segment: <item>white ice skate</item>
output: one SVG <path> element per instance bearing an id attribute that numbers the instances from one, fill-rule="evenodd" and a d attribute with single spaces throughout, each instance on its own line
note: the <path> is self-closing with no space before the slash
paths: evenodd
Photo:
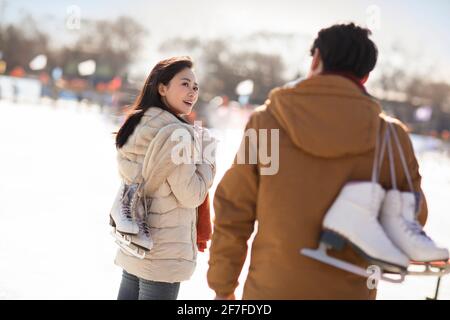
<path id="1" fill-rule="evenodd" d="M 131 243 L 127 245 L 122 242 L 118 240 L 116 240 L 116 244 L 125 252 L 132 256 L 136 257 L 140 259 L 144 259 L 145 257 L 145 250 L 143 250 Z"/>
<path id="2" fill-rule="evenodd" d="M 433 240 L 423 231 L 422 227 L 417 220 L 417 213 L 419 209 L 419 200 L 414 192 L 411 178 L 397 134 L 394 128 L 389 124 L 388 129 L 393 137 L 397 147 L 408 183 L 410 192 L 402 192 L 397 189 L 396 175 L 395 171 L 392 146 L 390 140 L 388 144 L 388 151 L 393 189 L 388 191 L 385 197 L 380 215 L 380 221 L 386 233 L 395 245 L 405 253 L 411 261 L 412 267 L 407 274 L 414 275 L 442 275 L 449 271 L 446 265 L 449 258 L 449 253 L 447 249 L 437 246 Z M 416 268 L 420 264 L 425 268 Z"/>
<path id="3" fill-rule="evenodd" d="M 116 243 L 126 252 L 131 255 L 141 259 L 144 259 L 147 252 L 153 248 L 153 242 L 147 222 L 147 214 L 148 206 L 147 201 L 140 197 L 136 207 L 136 216 L 135 220 L 138 226 L 139 230 L 138 234 L 132 235 L 126 235 L 126 241 L 122 241 L 118 238 Z"/>
<path id="4" fill-rule="evenodd" d="M 135 209 L 136 210 L 138 199 L 137 189 L 138 185 L 136 184 L 127 185 L 123 183 L 117 194 L 112 208 L 110 214 L 110 223 L 115 229 L 114 235 L 115 233 L 121 240 L 123 239 L 122 235 L 126 235 L 137 234 L 139 231 L 139 226 L 133 218 Z"/>
<path id="5" fill-rule="evenodd" d="M 323 224 L 323 231 L 321 237 L 319 250 L 302 249 L 302 254 L 364 277 L 368 277 L 372 274 L 365 269 L 334 258 L 327 255 L 326 249 L 342 250 L 347 242 L 354 250 L 366 259 L 370 264 L 378 266 L 383 273 L 395 273 L 401 276 L 396 278 L 382 278 L 392 282 L 402 282 L 409 263 L 408 257 L 404 254 L 391 242 L 378 221 L 378 214 L 385 192 L 380 185 L 369 182 L 358 182 L 345 185 L 338 197 L 326 214 Z"/>
<path id="6" fill-rule="evenodd" d="M 327 249 L 343 250 L 344 244 L 348 243 L 371 264 L 379 267 L 381 272 L 380 279 L 396 283 L 403 282 L 410 259 L 392 243 L 380 224 L 378 218 L 381 205 L 386 192 L 378 182 L 380 165 L 383 158 L 386 143 L 389 138 L 389 133 L 386 129 L 380 153 L 379 149 L 379 139 L 377 138 L 374 163 L 372 174 L 372 181 L 347 183 L 343 188 L 335 201 L 327 212 L 323 222 L 323 230 L 320 241 L 319 249 L 315 250 L 307 249 L 301 249 L 302 254 L 330 265 L 364 277 L 369 277 L 372 273 L 365 269 L 327 255 Z M 394 273 L 394 278 L 386 275 Z"/>
<path id="7" fill-rule="evenodd" d="M 151 237 L 149 228 L 145 220 L 146 219 L 139 219 L 138 221 L 139 229 L 139 233 L 136 235 L 131 236 L 131 243 L 132 243 L 139 247 L 144 249 L 145 250 L 151 250 L 153 246 L 153 242 Z"/>
<path id="8" fill-rule="evenodd" d="M 140 229 L 138 234 L 130 236 L 130 243 L 126 244 L 122 243 L 120 247 L 130 254 L 141 259 L 144 259 L 146 254 L 149 250 L 153 248 L 153 242 L 149 230 L 148 226 L 144 220 L 139 220 L 138 224 Z"/>
<path id="9" fill-rule="evenodd" d="M 380 216 L 380 221 L 386 233 L 395 245 L 398 247 L 413 261 L 425 263 L 428 262 L 447 261 L 449 257 L 448 249 L 437 246 L 431 238 L 423 231 L 422 227 L 418 222 L 415 216 L 416 199 L 414 194 L 410 192 L 401 192 L 398 190 L 389 190 L 386 195 Z"/>

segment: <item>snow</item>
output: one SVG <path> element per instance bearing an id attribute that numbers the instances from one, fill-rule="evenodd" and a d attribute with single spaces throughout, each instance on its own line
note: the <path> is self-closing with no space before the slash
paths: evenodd
<path id="1" fill-rule="evenodd" d="M 119 128 L 106 113 L 101 113 L 98 107 L 79 106 L 76 102 L 60 101 L 55 104 L 45 102 L 38 104 L 22 102 L 16 104 L 6 101 L 0 101 L 0 135 L 2 139 L 0 175 L 1 210 L 0 215 L 0 299 L 116 299 L 121 277 L 121 269 L 113 264 L 116 248 L 110 233 L 108 213 L 119 184 L 115 158 L 114 138 L 112 132 Z M 425 192 L 427 196 L 430 213 L 426 231 L 443 244 L 450 247 L 450 217 L 447 213 L 450 184 L 450 158 L 434 147 L 432 152 L 423 151 L 419 157 Z M 381 283 L 379 289 L 379 299 L 421 299 L 433 295 L 436 277 L 409 277 L 402 285 Z M 206 278 L 208 251 L 198 254 L 198 266 L 191 280 L 182 283 L 178 299 L 211 299 L 215 295 L 207 286 Z M 231 163 L 240 141 L 241 129 L 225 131 L 214 130 L 214 134 L 220 138 L 217 164 L 218 170 L 212 192 Z M 443 277 L 439 299 L 450 299 L 449 279 Z M 236 294 L 238 298 L 242 296 L 242 288 L 248 268 L 247 258 Z M 244 123 L 243 119 L 236 128 Z"/>

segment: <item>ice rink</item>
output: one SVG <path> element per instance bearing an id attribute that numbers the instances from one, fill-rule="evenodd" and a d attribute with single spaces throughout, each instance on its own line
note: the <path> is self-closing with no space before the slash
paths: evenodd
<path id="1" fill-rule="evenodd" d="M 111 236 L 108 215 L 119 181 L 116 167 L 114 139 L 112 132 L 119 128 L 107 114 L 101 113 L 97 107 L 80 106 L 71 102 L 60 102 L 55 105 L 48 103 L 35 104 L 23 102 L 16 104 L 0 100 L 0 135 L 1 139 L 0 194 L 0 299 L 116 299 L 121 277 L 121 269 L 114 265 L 113 260 L 117 249 Z M 449 207 L 450 185 L 450 159 L 441 151 L 427 146 L 426 142 L 417 140 L 416 144 L 423 178 L 423 187 L 429 204 L 429 219 L 425 230 L 439 243 L 450 248 L 450 216 Z M 423 299 L 434 294 L 436 277 L 408 277 L 403 284 L 380 283 L 378 299 Z M 192 279 L 181 284 L 179 299 L 211 299 L 215 294 L 207 287 L 206 276 L 208 256 L 207 252 L 198 254 L 198 266 Z M 218 146 L 218 170 L 213 190 L 223 174 L 230 164 L 240 141 L 239 131 L 230 131 Z M 439 299 L 450 299 L 450 275 L 442 279 Z M 246 263 L 236 295 L 240 298 L 247 267 Z"/>

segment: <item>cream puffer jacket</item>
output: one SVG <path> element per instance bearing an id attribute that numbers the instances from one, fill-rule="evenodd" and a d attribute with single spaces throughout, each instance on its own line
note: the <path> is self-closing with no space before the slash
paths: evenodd
<path id="1" fill-rule="evenodd" d="M 148 280 L 173 283 L 188 280 L 193 273 L 196 265 L 197 248 L 196 241 L 197 208 L 204 200 L 209 189 L 212 185 L 215 173 L 215 165 L 214 152 L 206 153 L 179 148 L 181 139 L 174 139 L 181 132 L 191 140 L 193 146 L 201 146 L 203 151 L 215 149 L 216 141 L 208 136 L 208 141 L 199 137 L 200 133 L 206 131 L 183 123 L 172 114 L 159 108 L 151 107 L 146 112 L 130 137 L 122 148 L 118 149 L 118 165 L 121 178 L 127 183 L 144 181 L 145 196 L 151 198 L 151 205 L 148 213 L 147 220 L 154 245 L 142 260 L 131 256 L 119 249 L 114 262 L 128 272 L 140 278 Z M 174 158 L 174 154 L 192 161 L 180 161 Z M 207 156 L 203 157 L 198 154 Z"/>

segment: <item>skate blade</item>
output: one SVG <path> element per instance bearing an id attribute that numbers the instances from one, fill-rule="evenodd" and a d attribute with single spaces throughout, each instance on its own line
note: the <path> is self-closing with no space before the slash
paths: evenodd
<path id="1" fill-rule="evenodd" d="M 116 241 L 116 244 L 123 250 L 127 253 L 131 255 L 140 259 L 144 259 L 145 257 L 145 252 L 144 250 L 141 254 L 139 251 L 141 250 L 138 248 L 134 249 L 126 245 L 119 241 Z"/>
<path id="2" fill-rule="evenodd" d="M 357 275 L 366 278 L 370 277 L 375 273 L 368 268 L 367 270 L 363 268 L 327 255 L 326 250 L 325 244 L 321 244 L 319 248 L 315 250 L 311 249 L 301 249 L 300 253 L 308 257 L 319 261 L 326 264 L 333 266 L 337 268 Z M 381 281 L 382 280 L 393 283 L 402 283 L 404 280 L 405 274 L 401 273 L 395 273 L 395 277 L 390 277 L 383 273 L 379 276 Z M 384 271 L 381 267 L 379 271 Z"/>
<path id="3" fill-rule="evenodd" d="M 141 245 L 134 243 L 136 242 L 131 241 L 131 244 L 139 249 L 146 251 L 150 251 L 153 247 L 153 242 L 147 247 L 145 247 Z"/>
<path id="4" fill-rule="evenodd" d="M 450 260 L 446 261 L 439 261 L 425 262 L 411 261 L 410 266 L 408 269 L 408 275 L 421 276 L 436 276 L 440 277 L 449 273 L 450 273 Z"/>
<path id="5" fill-rule="evenodd" d="M 113 230 L 111 233 L 111 234 L 116 240 L 117 241 L 124 244 L 125 245 L 130 245 L 131 243 L 131 238 L 126 235 L 124 235 L 120 233 L 116 230 Z"/>
<path id="6" fill-rule="evenodd" d="M 330 249 L 334 249 L 340 251 L 343 249 L 346 243 L 350 245 L 354 251 L 369 263 L 369 264 L 378 266 L 385 274 L 406 274 L 407 268 L 397 265 L 375 258 L 365 253 L 364 251 L 351 241 L 345 237 L 331 230 L 325 229 L 322 233 L 321 239 L 321 243 L 323 243 L 326 249 Z M 325 249 L 325 254 L 327 253 Z"/>

